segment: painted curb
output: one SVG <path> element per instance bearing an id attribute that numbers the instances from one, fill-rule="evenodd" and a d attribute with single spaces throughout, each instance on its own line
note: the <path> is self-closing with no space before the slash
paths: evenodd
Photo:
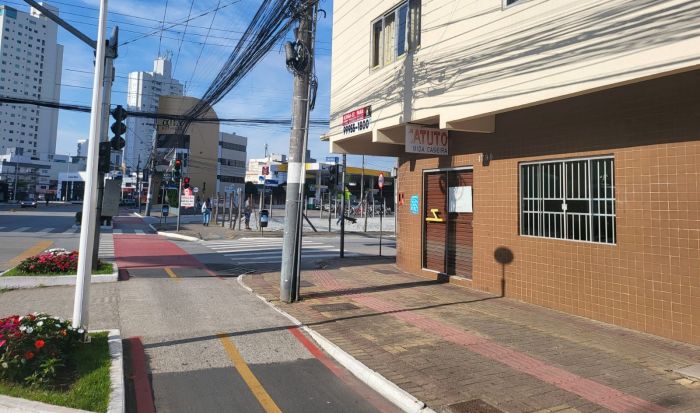
<path id="1" fill-rule="evenodd" d="M 67 286 L 76 284 L 76 275 L 62 275 L 60 276 L 14 276 L 10 277 L 0 276 L 0 288 L 17 289 L 57 286 Z M 113 268 L 112 274 L 96 275 L 91 275 L 91 283 L 102 283 L 117 282 L 118 278 L 119 270 L 116 262 L 112 262 Z"/>
<path id="2" fill-rule="evenodd" d="M 194 242 L 200 241 L 200 239 L 195 237 L 174 233 L 159 231 L 157 231 L 157 234 L 163 236 L 170 238 L 177 239 Z"/>
<path id="3" fill-rule="evenodd" d="M 119 330 L 114 329 L 112 330 L 98 330 L 92 332 L 97 332 L 108 331 L 108 343 L 111 360 L 110 373 L 110 396 L 107 413 L 125 413 L 125 394 L 123 364 L 123 351 L 121 338 Z M 0 395 L 0 411 L 10 413 L 87 413 L 87 411 L 65 407 L 52 405 L 40 402 Z"/>
<path id="4" fill-rule="evenodd" d="M 113 329 L 108 331 L 108 342 L 110 354 L 112 360 L 110 368 L 110 388 L 111 386 L 110 398 L 107 413 L 125 413 L 125 391 L 123 357 L 123 347 L 119 329 Z"/>
<path id="5" fill-rule="evenodd" d="M 368 367 L 317 332 L 302 323 L 291 315 L 276 307 L 270 302 L 262 296 L 256 293 L 244 283 L 243 279 L 245 274 L 237 276 L 237 281 L 241 287 L 251 293 L 310 335 L 317 344 L 340 364 L 348 370 L 361 381 L 391 402 L 405 412 L 410 413 L 437 413 L 432 409 L 427 407 L 425 403 L 419 400 L 377 372 Z"/>

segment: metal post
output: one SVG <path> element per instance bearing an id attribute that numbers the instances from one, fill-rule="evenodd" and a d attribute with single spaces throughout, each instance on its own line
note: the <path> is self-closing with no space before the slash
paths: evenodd
<path id="1" fill-rule="evenodd" d="M 226 218 L 226 200 L 227 194 L 225 191 L 223 194 L 222 213 L 222 228 L 226 227 L 225 226 Z"/>
<path id="2" fill-rule="evenodd" d="M 259 193 L 259 206 L 258 215 L 257 213 L 258 221 L 262 210 L 264 200 L 266 184 L 263 184 L 263 189 L 262 193 Z M 262 234 L 263 231 L 263 229 L 262 227 L 259 228 Z M 258 227 L 259 225 L 259 220 L 258 222 Z"/>
<path id="3" fill-rule="evenodd" d="M 234 194 L 232 191 L 229 196 L 229 229 L 233 228 L 234 224 L 234 198 Z"/>
<path id="4" fill-rule="evenodd" d="M 177 201 L 178 209 L 178 213 L 176 223 L 176 232 L 179 232 L 181 219 L 182 209 L 181 205 L 182 191 L 182 175 L 181 173 L 178 182 L 178 197 Z"/>
<path id="5" fill-rule="evenodd" d="M 17 185 L 18 178 L 19 172 L 18 173 L 19 167 L 18 162 L 19 161 L 15 160 L 14 169 L 15 175 L 13 185 L 13 201 L 16 201 Z"/>
<path id="6" fill-rule="evenodd" d="M 106 43 L 105 38 L 108 0 L 101 0 L 98 27 L 98 33 L 91 110 L 89 143 L 86 173 L 85 194 L 82 211 L 81 229 L 73 316 L 72 324 L 73 328 L 83 328 L 87 329 L 89 320 L 88 308 L 89 298 L 89 289 L 91 273 L 90 268 L 93 244 L 91 243 L 94 233 L 94 227 L 96 215 L 97 193 L 96 188 L 99 145 L 99 141 L 102 131 L 101 112 Z"/>
<path id="7" fill-rule="evenodd" d="M 379 249 L 379 255 L 381 258 L 382 254 L 382 249 L 383 227 L 383 218 L 385 207 L 385 200 L 383 196 L 383 187 L 381 187 L 380 190 L 380 197 L 382 205 L 382 209 L 380 212 L 380 228 Z"/>
<path id="8" fill-rule="evenodd" d="M 273 191 L 271 189 L 270 197 L 269 216 L 270 220 L 272 218 L 273 202 Z"/>
<path id="9" fill-rule="evenodd" d="M 140 215 L 141 211 L 141 191 L 140 186 L 141 182 L 140 171 L 140 155 L 139 153 L 136 171 L 137 179 L 136 185 L 137 197 L 138 212 Z"/>
<path id="10" fill-rule="evenodd" d="M 238 188 L 238 206 L 237 211 L 238 229 L 240 232 L 241 228 L 241 221 L 243 220 L 241 216 L 242 209 L 244 206 L 245 202 L 242 197 L 243 194 L 241 188 Z"/>
<path id="11" fill-rule="evenodd" d="M 332 220 L 331 207 L 331 193 L 330 188 L 329 186 L 328 197 L 328 209 L 329 207 L 328 216 L 328 232 L 331 232 L 332 230 L 331 224 Z"/>
<path id="12" fill-rule="evenodd" d="M 363 214 L 365 215 L 365 219 L 364 232 L 368 231 L 367 230 L 366 210 L 366 206 L 364 200 L 364 184 L 365 174 L 364 176 L 365 170 L 365 157 L 366 156 L 362 155 L 362 165 L 361 184 L 360 205 L 362 209 Z"/>
<path id="13" fill-rule="evenodd" d="M 345 218 L 346 196 L 345 186 L 346 168 L 346 155 L 347 154 L 343 153 L 343 168 L 341 182 L 341 212 L 340 217 L 341 221 L 340 230 L 340 258 L 344 258 L 344 249 L 345 227 Z"/>
<path id="14" fill-rule="evenodd" d="M 295 72 L 294 85 L 292 128 L 290 139 L 285 216 L 285 222 L 280 285 L 280 299 L 285 302 L 296 302 L 299 298 L 298 289 L 300 280 L 299 265 L 299 256 L 301 239 L 299 229 L 300 223 L 300 207 L 302 187 L 302 178 L 305 173 L 305 165 L 303 164 L 306 133 L 308 127 L 310 82 L 312 73 L 313 47 L 312 34 L 314 27 L 312 22 L 314 15 L 314 1 L 309 0 L 304 3 L 306 8 L 300 18 L 297 35 L 297 39 L 310 54 L 306 67 Z"/>

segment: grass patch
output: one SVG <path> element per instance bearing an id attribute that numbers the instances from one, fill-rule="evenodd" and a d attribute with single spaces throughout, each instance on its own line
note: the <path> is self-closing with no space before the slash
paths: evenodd
<path id="1" fill-rule="evenodd" d="M 76 275 L 75 273 L 71 274 L 55 272 L 51 273 L 40 274 L 24 272 L 20 270 L 15 267 L 1 275 L 4 276 L 44 276 L 67 275 Z M 99 269 L 91 274 L 96 275 L 108 275 L 113 273 L 113 267 L 112 263 L 107 262 L 103 262 L 98 268 Z"/>
<path id="2" fill-rule="evenodd" d="M 0 393 L 9 396 L 43 402 L 49 404 L 97 412 L 106 412 L 109 404 L 110 388 L 110 370 L 111 360 L 108 345 L 108 332 L 91 334 L 92 339 L 90 343 L 80 346 L 73 357 L 70 368 L 75 379 L 70 383 L 57 389 L 32 388 L 5 381 L 0 380 Z"/>

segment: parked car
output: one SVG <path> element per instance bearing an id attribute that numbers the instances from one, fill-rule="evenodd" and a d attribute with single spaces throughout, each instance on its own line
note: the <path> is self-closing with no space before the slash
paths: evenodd
<path id="1" fill-rule="evenodd" d="M 31 198 L 24 200 L 20 201 L 20 206 L 21 208 L 30 207 L 37 208 L 37 203 L 36 199 L 32 198 Z"/>

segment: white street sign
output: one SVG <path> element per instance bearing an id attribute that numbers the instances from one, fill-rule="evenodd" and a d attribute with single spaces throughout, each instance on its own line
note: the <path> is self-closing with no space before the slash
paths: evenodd
<path id="1" fill-rule="evenodd" d="M 197 193 L 199 192 L 199 188 L 198 187 L 194 187 L 193 189 L 193 193 Z"/>
<path id="2" fill-rule="evenodd" d="M 194 195 L 183 195 L 181 198 L 181 207 L 187 208 L 191 208 L 195 206 L 195 199 Z"/>

